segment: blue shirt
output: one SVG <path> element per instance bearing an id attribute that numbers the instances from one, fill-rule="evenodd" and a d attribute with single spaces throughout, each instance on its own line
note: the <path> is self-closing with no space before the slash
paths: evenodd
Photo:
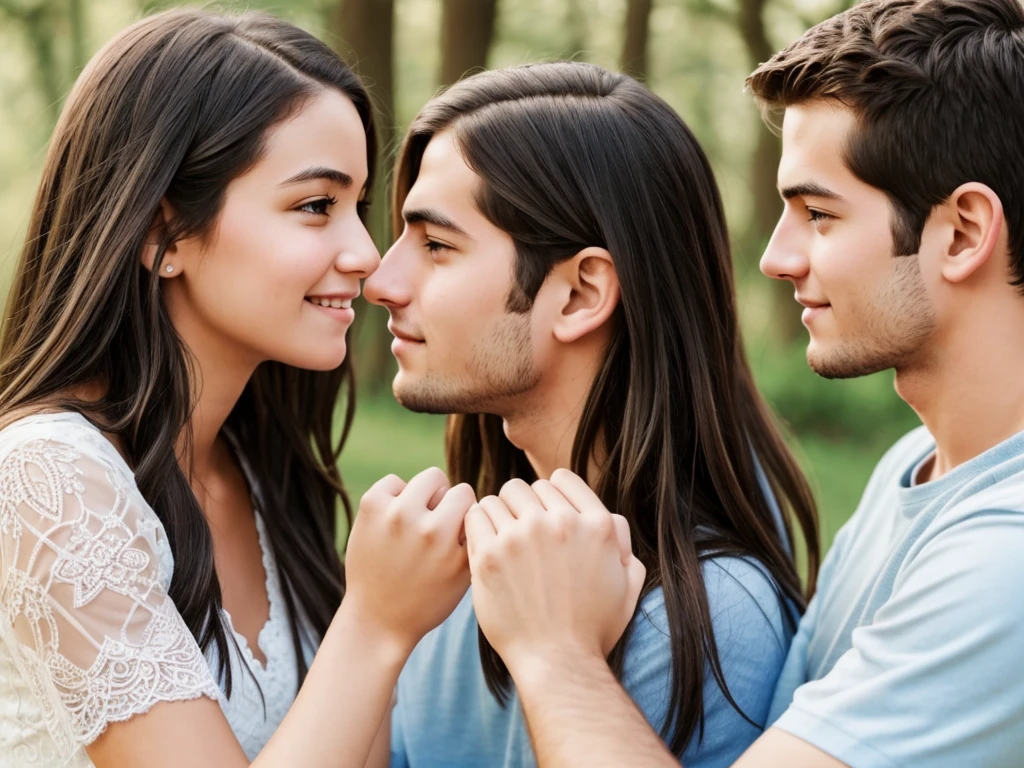
<path id="1" fill-rule="evenodd" d="M 856 513 L 838 535 L 823 566 L 816 595 L 799 627 L 773 701 L 771 719 L 776 726 L 808 742 L 854 768 L 1024 766 L 1024 432 L 1017 435 L 932 482 L 914 485 L 917 469 L 935 450 L 935 442 L 923 427 L 907 435 L 879 462 Z"/>
<path id="2" fill-rule="evenodd" d="M 450 617 L 417 645 L 400 677 L 392 725 L 392 768 L 476 768 L 536 766 L 520 705 L 515 697 L 503 709 L 488 691 L 479 660 L 477 626 L 469 593 Z M 761 567 L 744 559 L 725 557 L 704 561 L 703 572 L 721 665 L 731 695 L 748 717 L 759 724 L 765 724 L 772 693 L 792 636 L 774 583 Z M 634 620 L 634 628 L 626 649 L 623 684 L 656 731 L 666 723 L 671 689 L 671 652 L 663 597 L 660 588 L 646 597 Z M 730 765 L 760 734 L 762 729 L 750 724 L 730 705 L 707 668 L 705 674 L 704 695 L 705 735 L 699 745 L 695 735 L 682 756 L 687 768 L 713 768 Z"/>

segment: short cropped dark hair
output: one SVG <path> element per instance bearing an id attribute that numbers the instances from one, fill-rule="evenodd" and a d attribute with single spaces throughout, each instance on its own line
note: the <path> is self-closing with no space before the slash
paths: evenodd
<path id="1" fill-rule="evenodd" d="M 981 182 L 994 190 L 1003 204 L 1008 229 L 1012 283 L 1024 286 L 1024 9 L 1018 0 L 867 0 L 816 26 L 756 70 L 747 78 L 747 87 L 768 112 L 818 99 L 835 99 L 852 109 L 859 120 L 845 148 L 845 163 L 857 177 L 888 195 L 893 209 L 893 230 L 896 255 L 911 255 L 919 252 L 922 230 L 931 211 L 965 182 Z"/>

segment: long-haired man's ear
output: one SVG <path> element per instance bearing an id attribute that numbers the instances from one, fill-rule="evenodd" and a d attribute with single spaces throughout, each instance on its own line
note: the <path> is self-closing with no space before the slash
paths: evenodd
<path id="1" fill-rule="evenodd" d="M 605 248 L 588 247 L 555 267 L 556 278 L 563 282 L 567 290 L 562 293 L 563 299 L 560 313 L 553 329 L 555 337 L 563 343 L 571 343 L 596 330 L 609 321 L 620 303 L 620 285 L 612 256 Z"/>
<path id="2" fill-rule="evenodd" d="M 943 257 L 942 276 L 951 283 L 962 282 L 979 271 L 991 258 L 1005 238 L 1004 213 L 1001 200 L 991 188 L 983 184 L 972 182 L 963 185 L 953 192 L 945 206 L 951 233 L 948 247 Z"/>
<path id="3" fill-rule="evenodd" d="M 173 212 L 167 200 L 163 199 L 155 212 L 145 239 L 141 256 L 141 262 L 147 270 L 152 271 L 154 267 L 154 263 L 160 247 L 167 237 Z M 165 257 L 162 264 L 161 273 L 171 274 L 181 270 L 172 264 L 172 270 L 166 270 L 167 262 L 166 256 L 176 252 L 175 244 L 171 243 L 165 252 Z"/>

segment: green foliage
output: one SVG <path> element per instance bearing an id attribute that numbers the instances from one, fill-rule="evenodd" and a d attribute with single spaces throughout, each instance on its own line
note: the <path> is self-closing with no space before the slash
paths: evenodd
<path id="1" fill-rule="evenodd" d="M 820 439 L 856 443 L 872 447 L 887 446 L 920 423 L 916 415 L 894 392 L 892 371 L 851 380 L 824 380 L 810 372 L 805 357 L 805 345 L 801 343 L 785 348 L 770 348 L 752 356 L 756 380 L 761 391 L 780 417 L 796 434 Z"/>

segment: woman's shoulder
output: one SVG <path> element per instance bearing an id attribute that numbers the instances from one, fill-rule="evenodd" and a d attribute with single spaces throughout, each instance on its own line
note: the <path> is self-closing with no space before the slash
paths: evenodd
<path id="1" fill-rule="evenodd" d="M 59 456 L 69 462 L 82 458 L 114 465 L 132 475 L 123 459 L 109 439 L 93 424 L 80 413 L 69 411 L 38 411 L 16 415 L 0 423 L 0 462 L 5 462 L 15 455 L 23 455 L 27 453 Z"/>

